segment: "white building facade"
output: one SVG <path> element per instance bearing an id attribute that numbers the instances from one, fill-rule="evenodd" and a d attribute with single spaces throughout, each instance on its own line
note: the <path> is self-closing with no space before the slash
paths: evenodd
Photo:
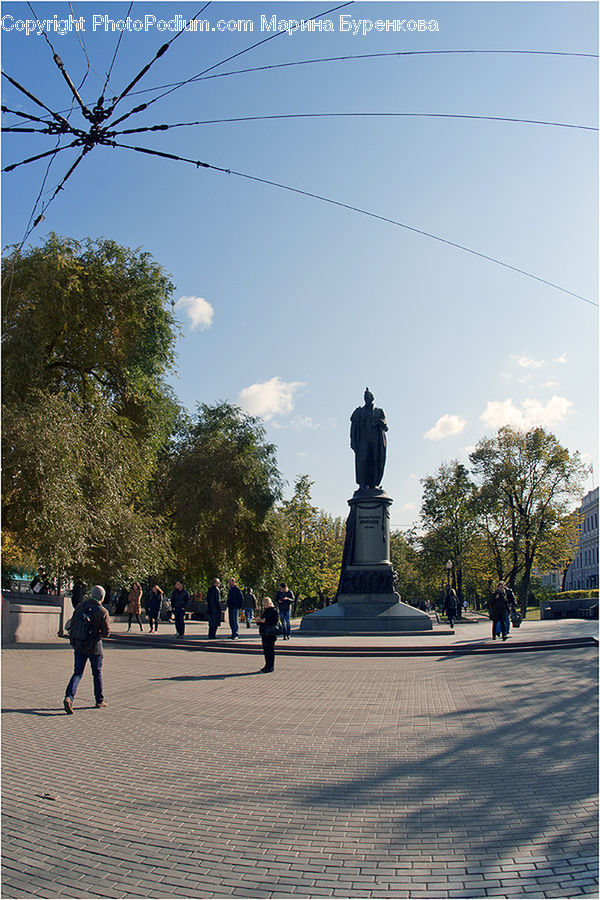
<path id="1" fill-rule="evenodd" d="M 599 517 L 599 488 L 595 488 L 584 496 L 580 507 L 578 511 L 581 518 L 578 549 L 575 557 L 567 571 L 565 581 L 565 590 L 580 590 L 599 587 Z"/>

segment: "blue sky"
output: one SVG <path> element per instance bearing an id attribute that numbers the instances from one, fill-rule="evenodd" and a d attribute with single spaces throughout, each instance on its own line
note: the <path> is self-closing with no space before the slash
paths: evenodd
<path id="1" fill-rule="evenodd" d="M 172 384 L 186 407 L 227 399 L 262 417 L 290 488 L 299 473 L 310 475 L 316 505 L 342 516 L 355 486 L 348 420 L 368 384 L 390 427 L 384 487 L 393 499 L 392 526 L 406 527 L 418 518 L 422 478 L 453 458 L 466 462 L 470 448 L 505 423 L 523 427 L 541 423 L 594 466 L 597 479 L 597 308 L 567 293 L 418 233 L 310 198 L 232 175 L 117 148 L 97 147 L 87 155 L 27 240 L 37 244 L 50 230 L 76 238 L 104 236 L 149 251 L 174 278 L 181 330 Z M 224 123 L 121 136 L 120 141 L 182 156 L 335 199 L 487 254 L 598 303 L 597 132 L 571 128 L 459 118 L 353 116 Z M 315 113 L 402 112 L 518 118 L 597 127 L 597 59 L 543 54 L 431 54 L 375 57 L 228 74 L 237 70 L 326 57 L 432 50 L 529 50 L 597 54 L 598 8 L 594 2 L 362 3 L 329 13 L 334 31 L 284 33 L 210 72 L 220 76 L 189 83 L 126 120 L 120 128 L 237 117 Z M 336 3 L 213 3 L 201 15 L 215 31 L 182 33 L 133 90 L 117 107 L 122 114 L 160 94 L 157 86 L 180 82 L 265 38 L 260 17 L 299 20 L 330 10 Z M 39 20 L 50 20 L 49 38 L 77 86 L 87 105 L 97 100 L 121 33 L 93 26 L 94 16 L 124 19 L 129 3 L 31 3 Z M 26 3 L 3 3 L 3 69 L 53 109 L 68 113 L 72 98 L 43 36 L 18 31 L 34 16 Z M 3 175 L 3 246 L 21 241 L 49 162 L 46 158 Z M 116 97 L 173 33 L 149 21 L 148 27 L 123 32 L 106 95 Z M 133 3 L 131 21 L 192 19 L 203 3 Z M 5 134 L 3 166 L 55 147 L 54 136 Z M 48 199 L 78 153 L 66 149 L 54 158 L 41 200 Z M 4 79 L 3 104 L 43 118 L 44 112 Z M 376 20 L 437 22 L 437 30 L 367 30 Z M 58 35 L 53 21 L 68 17 L 71 8 L 86 30 Z M 217 22 L 252 21 L 254 32 L 218 32 Z M 341 15 L 366 23 L 356 35 L 341 29 Z M 4 126 L 28 124 L 7 113 Z M 76 109 L 69 121 L 84 122 Z"/>

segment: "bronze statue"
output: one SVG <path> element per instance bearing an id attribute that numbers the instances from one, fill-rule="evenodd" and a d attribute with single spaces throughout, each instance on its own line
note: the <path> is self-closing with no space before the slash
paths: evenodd
<path id="1" fill-rule="evenodd" d="M 386 433 L 388 429 L 384 411 L 373 406 L 374 397 L 367 386 L 364 395 L 365 403 L 363 407 L 358 407 L 351 415 L 350 445 L 355 454 L 355 465 L 356 481 L 361 489 L 378 488 L 382 480 L 386 457 L 386 448 L 387 442 Z"/>

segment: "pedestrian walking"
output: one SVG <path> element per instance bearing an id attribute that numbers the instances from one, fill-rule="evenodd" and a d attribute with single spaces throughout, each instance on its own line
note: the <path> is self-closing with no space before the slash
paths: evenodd
<path id="1" fill-rule="evenodd" d="M 164 593 L 158 585 L 154 585 L 149 596 L 147 608 L 150 628 L 149 629 L 149 633 L 157 633 L 158 629 L 159 616 Z"/>
<path id="2" fill-rule="evenodd" d="M 139 582 L 134 582 L 130 590 L 128 597 L 128 604 L 127 608 L 128 616 L 128 633 L 131 629 L 132 619 L 134 615 L 139 626 L 142 633 L 143 629 L 141 619 L 141 605 L 142 589 Z"/>
<path id="3" fill-rule="evenodd" d="M 256 618 L 259 628 L 265 661 L 265 665 L 259 672 L 266 673 L 274 672 L 275 644 L 278 632 L 278 620 L 279 616 L 278 611 L 270 597 L 266 597 L 263 602 L 263 609 L 262 616 Z"/>
<path id="4" fill-rule="evenodd" d="M 175 626 L 177 635 L 182 639 L 185 635 L 185 613 L 190 602 L 189 594 L 184 587 L 183 581 L 180 579 L 175 582 L 174 589 L 171 596 L 171 604 L 175 619 Z"/>
<path id="5" fill-rule="evenodd" d="M 290 610 L 295 598 L 293 593 L 285 582 L 282 582 L 279 589 L 276 594 L 275 600 L 281 622 L 282 634 L 284 640 L 289 640 L 291 632 Z"/>
<path id="6" fill-rule="evenodd" d="M 458 606 L 458 599 L 455 590 L 451 588 L 447 594 L 444 603 L 444 609 L 449 621 L 450 627 L 453 627 L 455 617 L 456 617 Z"/>
<path id="7" fill-rule="evenodd" d="M 216 632 L 221 623 L 222 613 L 221 605 L 220 580 L 217 576 L 213 581 L 207 592 L 206 599 L 207 606 L 208 632 L 208 638 L 212 639 L 216 638 Z"/>
<path id="8" fill-rule="evenodd" d="M 90 599 L 80 602 L 75 609 L 69 628 L 70 642 L 74 650 L 74 670 L 66 689 L 63 704 L 67 714 L 73 714 L 73 701 L 86 664 L 89 659 L 93 677 L 95 704 L 96 708 L 102 708 L 106 706 L 103 693 L 102 672 L 103 652 L 102 637 L 108 637 L 110 631 L 108 611 L 102 606 L 105 594 L 102 586 L 93 586 L 90 593 Z"/>
<path id="9" fill-rule="evenodd" d="M 231 577 L 229 581 L 228 597 L 227 602 L 229 623 L 231 630 L 231 639 L 234 640 L 238 638 L 239 630 L 239 612 L 243 607 L 243 596 L 239 587 L 237 586 L 235 578 Z"/>
<path id="10" fill-rule="evenodd" d="M 499 627 L 502 639 L 507 640 L 506 622 L 509 615 L 508 603 L 506 593 L 506 586 L 504 582 L 500 581 L 490 600 L 489 609 L 489 614 L 492 621 L 492 637 L 495 641 L 497 634 L 497 628 Z"/>
<path id="11" fill-rule="evenodd" d="M 243 608 L 247 628 L 251 628 L 253 617 L 255 616 L 257 604 L 255 596 L 252 589 L 247 587 L 243 593 L 243 601 L 244 605 Z"/>

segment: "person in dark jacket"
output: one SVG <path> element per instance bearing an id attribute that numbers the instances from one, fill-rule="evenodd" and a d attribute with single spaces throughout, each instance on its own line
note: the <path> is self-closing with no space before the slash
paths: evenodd
<path id="1" fill-rule="evenodd" d="M 77 620 L 88 616 L 92 619 L 93 632 L 90 643 L 84 643 L 71 636 L 71 641 L 74 651 L 74 671 L 66 689 L 63 704 L 67 714 L 73 714 L 73 701 L 88 658 L 92 670 L 96 708 L 102 708 L 107 705 L 104 699 L 102 677 L 103 648 L 102 637 L 108 637 L 110 633 L 109 618 L 107 610 L 102 606 L 105 594 L 104 589 L 100 586 L 94 586 L 91 590 L 89 600 L 85 600 L 79 603 L 74 611 L 70 627 L 70 631 L 72 635 Z"/>
<path id="2" fill-rule="evenodd" d="M 247 587 L 243 593 L 244 605 L 244 614 L 247 628 L 251 628 L 252 621 L 256 611 L 256 598 L 252 589 Z"/>
<path id="3" fill-rule="evenodd" d="M 235 578 L 231 577 L 229 581 L 228 597 L 227 602 L 229 623 L 231 630 L 231 639 L 234 640 L 238 638 L 239 630 L 239 610 L 243 608 L 243 595 L 236 583 Z"/>
<path id="4" fill-rule="evenodd" d="M 157 633 L 158 629 L 159 615 L 163 599 L 164 593 L 158 585 L 154 585 L 151 591 L 148 599 L 147 610 L 150 626 L 149 633 Z"/>
<path id="5" fill-rule="evenodd" d="M 73 610 L 84 598 L 86 590 L 86 586 L 82 578 L 78 576 L 75 580 L 72 590 L 71 595 L 71 599 Z"/>
<path id="6" fill-rule="evenodd" d="M 495 641 L 497 627 L 499 624 L 502 640 L 507 640 L 506 623 L 509 614 L 509 610 L 505 583 L 500 581 L 490 600 L 489 607 L 489 613 L 492 620 L 492 637 Z"/>
<path id="7" fill-rule="evenodd" d="M 289 589 L 287 584 L 282 582 L 279 589 L 276 594 L 275 603 L 278 610 L 281 622 L 283 639 L 289 641 L 291 632 L 290 612 L 291 606 L 295 598 L 293 592 Z"/>
<path id="8" fill-rule="evenodd" d="M 277 609 L 270 598 L 267 596 L 263 602 L 263 612 L 261 617 L 257 617 L 256 621 L 259 625 L 259 632 L 261 636 L 264 656 L 265 658 L 265 666 L 259 671 L 265 673 L 274 672 L 275 643 L 277 635 L 277 628 L 279 615 Z"/>
<path id="9" fill-rule="evenodd" d="M 207 592 L 206 598 L 207 608 L 207 616 L 209 629 L 207 638 L 212 639 L 216 638 L 216 633 L 218 628 L 221 623 L 221 608 L 220 579 L 215 577 Z"/>
<path id="10" fill-rule="evenodd" d="M 177 580 L 171 598 L 171 603 L 175 619 L 175 626 L 178 637 L 184 638 L 185 633 L 185 612 L 190 602 L 189 593 L 185 590 L 182 580 Z"/>
<path id="11" fill-rule="evenodd" d="M 449 621 L 450 627 L 453 627 L 455 617 L 456 617 L 458 605 L 457 595 L 454 589 L 450 589 L 447 594 L 444 603 L 444 609 Z"/>

